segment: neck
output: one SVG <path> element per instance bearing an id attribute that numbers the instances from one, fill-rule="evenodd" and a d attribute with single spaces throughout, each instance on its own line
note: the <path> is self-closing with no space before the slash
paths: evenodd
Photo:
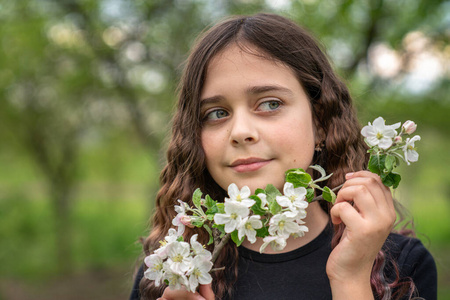
<path id="1" fill-rule="evenodd" d="M 309 231 L 305 233 L 305 236 L 297 238 L 290 237 L 288 238 L 286 247 L 281 251 L 273 251 L 269 245 L 266 249 L 264 253 L 269 254 L 285 253 L 299 248 L 307 244 L 316 238 L 324 229 L 327 225 L 329 221 L 329 217 L 323 210 L 317 201 L 310 204 L 306 210 L 307 212 L 307 216 L 304 220 L 307 227 L 308 227 Z M 256 241 L 253 245 L 246 239 L 242 244 L 242 246 L 248 249 L 259 252 L 260 247 L 263 243 L 263 239 L 258 237 Z"/>

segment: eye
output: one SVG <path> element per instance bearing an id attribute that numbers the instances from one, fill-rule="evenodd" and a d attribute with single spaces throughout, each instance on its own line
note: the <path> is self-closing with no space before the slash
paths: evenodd
<path id="1" fill-rule="evenodd" d="M 207 113 L 204 119 L 205 121 L 212 120 L 217 120 L 228 116 L 229 115 L 227 111 L 222 109 L 217 109 L 212 111 L 208 113 Z"/>
<path id="2" fill-rule="evenodd" d="M 266 101 L 262 103 L 258 106 L 258 110 L 267 111 L 272 111 L 277 109 L 281 106 L 281 102 L 277 100 L 269 100 L 271 101 Z"/>

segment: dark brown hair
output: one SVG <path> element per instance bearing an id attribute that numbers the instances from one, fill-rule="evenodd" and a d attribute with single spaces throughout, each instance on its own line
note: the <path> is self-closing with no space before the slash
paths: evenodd
<path id="1" fill-rule="evenodd" d="M 206 76 L 207 67 L 212 58 L 231 44 L 236 44 L 244 50 L 249 47 L 259 50 L 259 55 L 278 61 L 291 68 L 307 94 L 311 104 L 316 130 L 323 139 L 322 151 L 314 157 L 314 163 L 319 164 L 329 173 L 335 174 L 323 185 L 334 187 L 342 184 L 346 173 L 366 168 L 368 158 L 365 145 L 360 134 L 360 128 L 347 87 L 335 74 L 326 56 L 312 36 L 305 30 L 286 18 L 271 14 L 259 14 L 251 16 L 238 16 L 230 18 L 214 26 L 199 38 L 187 61 L 180 84 L 178 104 L 172 123 L 172 135 L 167 154 L 167 164 L 160 175 L 161 187 L 156 199 L 156 210 L 152 222 L 152 231 L 143 244 L 146 256 L 159 247 L 159 241 L 163 239 L 171 226 L 171 221 L 175 216 L 174 206 L 178 198 L 191 204 L 192 192 L 197 188 L 216 199 L 223 199 L 226 195 L 224 190 L 216 184 L 206 169 L 204 152 L 201 146 L 200 136 L 202 125 L 200 113 L 200 95 Z M 237 249 L 233 243 L 229 243 L 216 262 L 216 266 L 227 265 L 227 271 L 214 273 L 213 288 L 217 298 L 232 292 L 232 285 L 237 275 Z M 381 299 L 390 296 L 390 286 L 382 279 L 383 268 L 374 268 L 371 279 L 374 294 Z M 145 299 L 153 299 L 160 296 L 165 286 L 155 287 L 152 282 L 144 278 L 141 282 L 141 293 Z M 337 226 L 335 230 L 333 245 L 337 244 L 343 232 L 343 226 Z M 376 260 L 375 266 L 384 265 L 384 253 L 380 252 Z M 205 245 L 208 237 L 204 234 L 197 239 Z M 328 212 L 330 208 L 327 203 L 321 203 L 322 208 Z M 185 235 L 188 237 L 194 233 L 187 228 Z"/>

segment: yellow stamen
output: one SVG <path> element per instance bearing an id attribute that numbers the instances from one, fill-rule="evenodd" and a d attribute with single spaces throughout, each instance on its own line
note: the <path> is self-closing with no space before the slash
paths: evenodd
<path id="1" fill-rule="evenodd" d="M 181 262 L 183 260 L 183 256 L 180 254 L 177 255 L 171 259 L 175 262 Z"/>

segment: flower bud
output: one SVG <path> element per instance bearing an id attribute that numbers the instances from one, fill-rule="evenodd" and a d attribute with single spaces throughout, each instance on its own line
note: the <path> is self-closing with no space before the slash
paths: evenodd
<path id="1" fill-rule="evenodd" d="M 184 215 L 180 218 L 180 222 L 184 225 L 190 228 L 194 228 L 194 227 L 191 222 L 191 217 L 186 215 Z"/>
<path id="2" fill-rule="evenodd" d="M 402 127 L 403 131 L 407 134 L 411 134 L 416 131 L 417 125 L 412 121 L 409 120 L 405 122 Z"/>
<path id="3" fill-rule="evenodd" d="M 394 138 L 394 143 L 401 143 L 402 141 L 402 137 L 399 135 Z"/>

